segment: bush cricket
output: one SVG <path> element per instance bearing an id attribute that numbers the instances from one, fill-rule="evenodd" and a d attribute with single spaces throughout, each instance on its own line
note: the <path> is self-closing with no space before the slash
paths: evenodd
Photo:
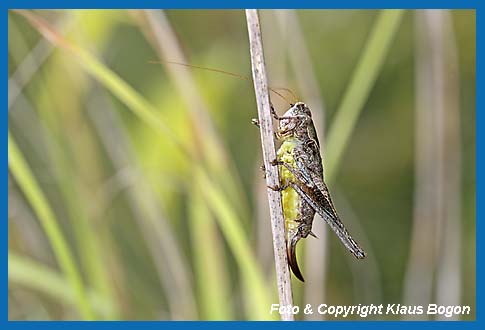
<path id="1" fill-rule="evenodd" d="M 272 166 L 278 166 L 280 177 L 278 186 L 269 188 L 281 192 L 286 236 L 286 247 L 289 266 L 295 276 L 304 283 L 304 279 L 299 267 L 296 256 L 296 246 L 299 241 L 309 235 L 316 236 L 312 231 L 312 226 L 315 213 L 319 214 L 327 223 L 348 250 L 358 259 L 363 259 L 366 255 L 362 248 L 355 242 L 344 226 L 337 213 L 324 180 L 322 160 L 320 153 L 320 147 L 310 108 L 303 102 L 290 103 L 279 93 L 270 87 L 269 90 L 281 97 L 290 104 L 290 108 L 281 116 L 277 116 L 275 109 L 271 107 L 273 117 L 278 121 L 276 137 L 282 143 L 277 152 L 277 158 L 272 162 Z M 233 76 L 250 81 L 250 78 L 237 74 L 221 70 L 182 63 L 166 61 L 166 63 L 217 72 Z M 253 119 L 253 124 L 259 126 L 258 119 Z"/>

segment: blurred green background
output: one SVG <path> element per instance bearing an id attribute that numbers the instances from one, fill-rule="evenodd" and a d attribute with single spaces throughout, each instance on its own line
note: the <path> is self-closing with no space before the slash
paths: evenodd
<path id="1" fill-rule="evenodd" d="M 164 11 L 108 10 L 9 11 L 9 320 L 110 319 L 132 320 L 159 319 L 243 320 L 270 319 L 270 305 L 277 302 L 272 243 L 265 184 L 259 167 L 262 161 L 259 133 L 250 120 L 258 115 L 251 82 L 208 71 L 149 61 L 167 60 L 214 68 L 250 76 L 250 59 L 244 10 L 170 10 Z M 294 302 L 299 305 L 415 304 L 471 305 L 471 314 L 455 318 L 475 319 L 475 39 L 475 11 L 263 10 L 260 15 L 269 81 L 274 88 L 289 88 L 312 108 L 321 142 L 326 178 L 341 218 L 369 255 L 364 261 L 354 260 L 320 218 L 314 220 L 314 231 L 320 239 L 304 239 L 297 249 L 306 284 L 293 279 Z M 434 319 L 440 316 L 382 315 L 370 319 Z M 274 94 L 271 99 L 280 115 L 289 106 Z M 323 319 L 322 315 L 298 315 L 296 319 Z"/>

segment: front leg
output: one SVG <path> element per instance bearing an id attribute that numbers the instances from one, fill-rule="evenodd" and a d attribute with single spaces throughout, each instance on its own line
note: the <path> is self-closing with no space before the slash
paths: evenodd
<path id="1" fill-rule="evenodd" d="M 252 118 L 251 121 L 251 123 L 258 127 L 259 128 L 260 128 L 260 124 L 259 119 L 255 118 Z"/>
<path id="2" fill-rule="evenodd" d="M 279 120 L 280 118 L 276 113 L 274 107 L 270 101 L 271 115 L 272 115 L 274 119 Z M 252 124 L 253 124 L 259 128 L 260 128 L 260 124 L 259 119 L 255 118 L 252 118 L 251 120 Z"/>
<path id="3" fill-rule="evenodd" d="M 255 118 L 252 118 L 251 121 L 251 123 L 259 128 L 261 128 L 260 125 L 259 119 Z M 276 140 L 280 140 L 280 138 L 277 132 L 274 132 L 273 135 Z"/>
<path id="4" fill-rule="evenodd" d="M 271 111 L 271 113 L 274 119 L 279 120 L 280 120 L 280 118 L 277 114 L 273 105 L 271 104 L 273 103 L 270 103 Z"/>
<path id="5" fill-rule="evenodd" d="M 286 164 L 286 163 L 277 159 L 272 160 L 270 163 L 273 167 L 274 166 L 282 165 Z"/>
<path id="6" fill-rule="evenodd" d="M 270 189 L 274 191 L 280 192 L 288 188 L 291 184 L 292 183 L 286 182 L 285 183 L 283 186 L 278 185 L 272 186 L 266 186 Z"/>

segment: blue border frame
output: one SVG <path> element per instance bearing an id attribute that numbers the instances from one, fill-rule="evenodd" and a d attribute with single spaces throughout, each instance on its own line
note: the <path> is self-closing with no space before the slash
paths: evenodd
<path id="1" fill-rule="evenodd" d="M 361 0 L 347 0 L 327 2 L 320 2 L 313 0 L 292 1 L 284 0 L 255 0 L 250 1 L 234 0 L 230 2 L 223 0 L 206 0 L 202 3 L 194 0 L 190 1 L 178 1 L 174 0 L 162 1 L 158 0 L 126 1 L 119 1 L 107 0 L 109 1 L 83 0 L 72 1 L 68 2 L 60 0 L 45 0 L 41 2 L 37 2 L 30 0 L 14 0 L 8 2 L 7 7 L 12 8 L 19 8 L 56 9 L 63 8 L 67 9 L 92 8 L 227 8 L 296 8 L 317 8 L 334 9 L 357 8 L 407 8 L 411 9 L 442 8 L 471 9 L 477 8 L 479 1 L 475 0 L 397 0 L 391 1 L 387 0 L 368 0 L 364 2 Z"/>
<path id="2" fill-rule="evenodd" d="M 327 328 L 351 329 L 356 326 L 373 329 L 405 328 L 409 326 L 421 328 L 461 329 L 465 328 L 485 329 L 485 324 L 481 310 L 483 298 L 483 286 L 479 280 L 484 276 L 482 262 L 480 258 L 483 254 L 483 247 L 478 239 L 485 231 L 481 220 L 484 199 L 483 195 L 484 177 L 478 169 L 485 167 L 484 157 L 480 154 L 485 136 L 479 128 L 485 125 L 485 114 L 479 110 L 482 106 L 484 97 L 477 93 L 476 112 L 476 213 L 477 246 L 476 251 L 476 309 L 476 321 L 443 322 L 427 321 L 410 322 L 390 321 L 328 321 L 324 323 L 316 322 L 242 322 L 238 321 L 224 322 L 214 322 L 192 321 L 182 322 L 160 321 L 95 321 L 91 322 L 75 321 L 46 321 L 40 322 L 18 321 L 8 321 L 8 237 L 6 237 L 1 257 L 4 265 L 3 280 L 3 290 L 5 298 L 1 300 L 0 305 L 5 312 L 4 317 L 0 322 L 0 329 L 63 329 L 67 327 L 72 329 L 97 328 L 136 329 L 174 329 L 194 327 L 201 329 L 224 329 L 229 326 L 234 329 L 245 329 L 255 327 L 263 327 L 267 329 L 279 329 L 284 328 L 300 329 L 323 326 Z M 179 1 L 141 0 L 120 2 L 112 0 L 97 1 L 91 0 L 79 0 L 67 2 L 60 0 L 46 0 L 39 2 L 28 0 L 4 0 L 1 5 L 4 13 L 2 19 L 5 29 L 2 42 L 7 46 L 2 55 L 5 74 L 8 78 L 8 9 L 32 8 L 41 9 L 121 8 L 202 8 L 271 8 L 300 8 L 353 9 L 401 8 L 412 9 L 440 8 L 461 9 L 476 9 L 476 47 L 477 92 L 483 81 L 483 69 L 479 59 L 483 54 L 480 29 L 482 25 L 481 20 L 483 11 L 480 7 L 480 1 L 468 0 L 396 0 L 391 2 L 383 0 L 369 0 L 365 2 L 357 0 L 345 0 L 328 3 L 320 3 L 316 1 L 301 0 L 297 1 L 277 0 L 244 1 L 238 0 L 229 3 L 225 0 L 206 0 L 202 3 L 194 1 Z M 3 177 L 3 212 L 8 220 L 8 156 L 5 159 L 5 171 Z M 8 118 L 7 113 L 0 125 L 5 137 L 0 143 L 4 155 L 8 155 L 7 149 Z M 8 99 L 8 82 L 4 80 L 3 96 L 5 105 Z M 6 236 L 8 236 L 8 221 L 4 221 L 3 228 Z"/>

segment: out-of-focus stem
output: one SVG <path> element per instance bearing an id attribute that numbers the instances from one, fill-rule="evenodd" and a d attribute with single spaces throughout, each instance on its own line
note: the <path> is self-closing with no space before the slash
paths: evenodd
<path id="1" fill-rule="evenodd" d="M 151 42 L 157 51 L 162 62 L 179 92 L 188 109 L 190 116 L 190 123 L 193 127 L 193 133 L 194 145 L 202 145 L 200 156 L 208 165 L 208 169 L 220 178 L 219 183 L 223 188 L 244 220 L 249 218 L 247 201 L 241 189 L 242 185 L 237 172 L 226 151 L 221 139 L 218 135 L 209 114 L 209 109 L 188 69 L 182 66 L 176 66 L 162 60 L 186 62 L 186 58 L 178 41 L 175 32 L 163 10 L 148 10 L 144 11 L 150 29 L 141 29 L 147 36 L 147 40 Z"/>
<path id="2" fill-rule="evenodd" d="M 24 58 L 9 78 L 8 83 L 8 107 L 10 109 L 19 96 L 23 93 L 23 89 L 31 80 L 33 76 L 37 73 L 39 69 L 51 54 L 54 48 L 51 43 L 44 39 L 41 39 Z M 76 21 L 70 13 L 69 11 L 64 11 L 61 19 L 53 25 L 59 30 L 64 31 L 68 31 L 72 28 Z M 15 24 L 12 22 L 10 27 L 17 29 Z"/>
<path id="3" fill-rule="evenodd" d="M 443 133 L 444 155 L 443 191 L 443 208 L 444 220 L 439 252 L 439 263 L 437 273 L 436 302 L 441 305 L 455 306 L 460 305 L 461 291 L 461 275 L 460 271 L 462 268 L 460 262 L 461 244 L 461 149 L 460 128 L 459 85 L 458 58 L 456 41 L 452 25 L 452 18 L 449 11 L 439 11 L 433 21 L 435 25 L 441 25 L 442 31 L 443 51 L 439 52 L 444 58 L 442 79 L 444 84 L 444 112 Z M 440 315 L 439 319 L 450 319 Z"/>
<path id="4" fill-rule="evenodd" d="M 160 282 L 169 298 L 168 300 L 171 318 L 176 320 L 189 319 L 195 318 L 197 314 L 191 281 L 189 268 L 185 259 L 180 252 L 180 248 L 169 222 L 160 208 L 157 199 L 143 174 L 132 147 L 121 122 L 116 113 L 104 98 L 98 96 L 93 98 L 88 108 L 88 113 L 91 117 L 99 134 L 101 142 L 105 149 L 116 170 L 120 171 L 124 168 L 129 168 L 131 175 L 131 181 L 127 176 L 123 176 L 121 180 L 130 182 L 122 182 L 129 187 L 126 191 L 130 207 L 134 214 L 155 264 Z M 98 111 L 101 107 L 104 111 Z"/>
<path id="5" fill-rule="evenodd" d="M 436 301 L 449 305 L 459 305 L 460 297 L 460 267 L 459 262 L 461 234 L 459 221 L 460 217 L 460 151 L 458 97 L 456 52 L 448 17 L 446 12 L 434 10 L 417 11 L 416 18 L 416 163 L 414 221 L 410 257 L 405 278 L 404 299 L 406 304 L 426 305 L 433 301 L 433 284 L 436 279 Z"/>
<path id="6" fill-rule="evenodd" d="M 379 14 L 352 77 L 341 103 L 337 111 L 335 119 L 329 129 L 326 145 L 326 168 L 325 175 L 326 181 L 330 186 L 335 179 L 342 156 L 356 124 L 360 113 L 375 82 L 386 57 L 389 48 L 401 21 L 404 11 L 402 10 L 382 10 Z"/>

